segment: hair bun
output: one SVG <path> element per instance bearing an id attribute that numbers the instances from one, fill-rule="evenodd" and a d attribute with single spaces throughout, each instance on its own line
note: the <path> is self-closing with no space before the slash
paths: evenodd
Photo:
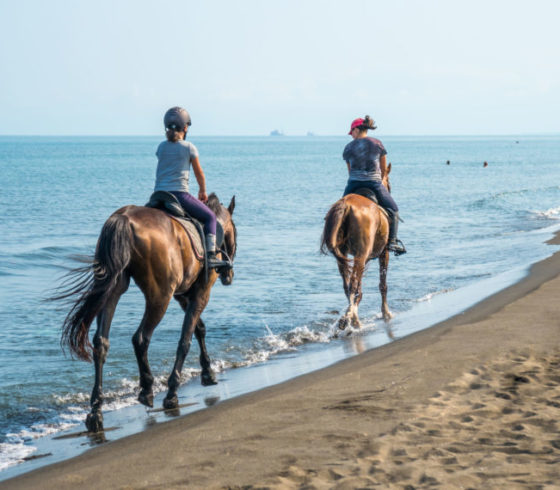
<path id="1" fill-rule="evenodd" d="M 377 128 L 375 124 L 375 121 L 368 115 L 367 114 L 364 118 L 364 127 L 365 125 L 368 129 L 372 129 L 373 130 Z"/>

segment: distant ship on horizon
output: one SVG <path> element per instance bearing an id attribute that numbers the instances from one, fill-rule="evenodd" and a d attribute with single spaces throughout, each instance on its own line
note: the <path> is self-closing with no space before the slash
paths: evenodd
<path id="1" fill-rule="evenodd" d="M 284 133 L 282 131 L 275 129 L 270 132 L 270 136 L 284 136 Z"/>

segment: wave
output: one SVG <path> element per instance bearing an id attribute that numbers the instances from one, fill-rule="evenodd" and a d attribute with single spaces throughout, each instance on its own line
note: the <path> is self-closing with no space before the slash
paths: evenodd
<path id="1" fill-rule="evenodd" d="M 83 423 L 89 410 L 89 393 L 77 392 L 52 396 L 51 402 L 56 408 L 56 414 L 48 420 L 25 427 L 21 426 L 5 435 L 4 442 L 0 444 L 1 455 L 0 460 L 0 471 L 22 462 L 37 449 L 28 444 L 33 440 L 67 430 Z M 296 351 L 299 346 L 310 343 L 327 343 L 341 336 L 335 322 L 318 322 L 313 326 L 302 325 L 282 334 L 276 334 L 265 324 L 266 335 L 255 340 L 253 347 L 245 352 L 242 359 L 238 361 L 231 361 L 224 359 L 213 360 L 211 366 L 215 373 L 219 373 L 229 369 L 235 369 L 265 362 L 275 355 L 285 352 Z M 138 403 L 137 399 L 138 383 L 136 379 L 123 378 L 116 389 L 105 391 L 104 396 L 104 411 L 108 412 L 121 409 Z M 181 374 L 181 386 L 200 375 L 201 370 L 197 368 L 184 368 Z M 153 390 L 157 394 L 166 390 L 168 374 L 155 376 Z M 345 337 L 363 333 L 374 325 L 374 319 L 364 322 L 363 328 L 356 330 L 349 328 L 344 333 Z M 27 411 L 36 411 L 44 413 L 44 409 L 28 407 Z M 373 318 L 381 318 L 379 313 Z"/>
<path id="2" fill-rule="evenodd" d="M 82 408 L 76 407 L 68 407 L 68 411 L 59 415 L 50 421 L 37 423 L 33 424 L 28 427 L 20 427 L 12 432 L 6 434 L 4 442 L 0 443 L 0 471 L 24 461 L 38 449 L 29 444 L 30 441 L 66 430 L 84 421 L 85 412 Z M 33 411 L 33 406 L 29 408 Z"/>
<path id="3" fill-rule="evenodd" d="M 82 248 L 74 247 L 64 247 L 49 246 L 15 253 L 0 253 L 0 276 L 15 276 L 24 275 L 26 271 L 30 270 L 34 271 L 38 268 L 54 269 L 63 274 L 79 264 L 90 261 L 90 257 L 86 254 Z"/>
<path id="4" fill-rule="evenodd" d="M 49 260 L 65 258 L 79 255 L 84 253 L 84 247 L 68 246 L 46 246 L 40 248 L 22 251 L 16 253 L 10 254 L 3 253 L 2 256 L 5 258 L 10 257 L 16 259 L 20 259 L 33 261 L 38 260 Z"/>
<path id="5" fill-rule="evenodd" d="M 13 442 L 0 443 L 0 472 L 7 468 L 22 462 L 37 450 L 35 447 L 27 445 L 23 442 Z"/>
<path id="6" fill-rule="evenodd" d="M 423 302 L 430 301 L 434 296 L 451 292 L 455 289 L 452 288 L 447 288 L 440 290 L 429 293 L 413 301 L 420 303 L 421 302 Z"/>
<path id="7" fill-rule="evenodd" d="M 560 206 L 559 206 L 555 208 L 551 208 L 545 211 L 541 211 L 535 210 L 530 212 L 532 215 L 538 218 L 542 219 L 555 220 L 559 220 L 560 218 Z"/>
<path id="8" fill-rule="evenodd" d="M 490 205 L 498 206 L 497 205 L 509 204 L 512 199 L 509 198 L 530 196 L 533 195 L 537 197 L 548 193 L 555 194 L 560 190 L 560 186 L 557 185 L 551 186 L 536 188 L 516 189 L 514 190 L 498 192 L 476 200 L 471 203 L 469 207 L 477 209 Z"/>

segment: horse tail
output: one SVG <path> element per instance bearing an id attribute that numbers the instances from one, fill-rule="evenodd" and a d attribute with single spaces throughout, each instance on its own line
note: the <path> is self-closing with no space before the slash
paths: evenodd
<path id="1" fill-rule="evenodd" d="M 345 263 L 349 262 L 347 258 L 342 252 L 340 247 L 344 241 L 341 231 L 349 209 L 345 202 L 341 199 L 334 204 L 329 210 L 325 218 L 325 223 L 322 236 L 320 249 L 323 254 L 331 253 L 340 261 Z"/>
<path id="2" fill-rule="evenodd" d="M 105 223 L 101 231 L 98 241 L 93 262 L 88 266 L 72 270 L 69 274 L 70 278 L 61 294 L 51 299 L 56 300 L 73 298 L 77 297 L 64 321 L 62 328 L 61 346 L 68 348 L 71 354 L 87 361 L 91 360 L 92 347 L 89 338 L 89 330 L 92 322 L 105 306 L 110 297 L 119 289 L 126 288 L 129 278 L 125 272 L 131 260 L 131 252 L 134 246 L 132 228 L 127 217 L 121 214 L 113 214 Z"/>

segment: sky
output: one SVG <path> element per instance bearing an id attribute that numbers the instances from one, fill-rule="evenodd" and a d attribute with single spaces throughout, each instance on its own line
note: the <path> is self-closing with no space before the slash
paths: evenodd
<path id="1" fill-rule="evenodd" d="M 163 135 L 163 114 L 170 106 L 181 105 L 192 114 L 191 135 L 266 135 L 275 128 L 289 135 L 345 135 L 352 119 L 370 114 L 384 135 L 430 135 L 560 133 L 560 28 L 560 2 L 553 0 L 388 1 L 266 0 L 207 1 L 81 0 L 0 0 L 0 135 Z"/>

